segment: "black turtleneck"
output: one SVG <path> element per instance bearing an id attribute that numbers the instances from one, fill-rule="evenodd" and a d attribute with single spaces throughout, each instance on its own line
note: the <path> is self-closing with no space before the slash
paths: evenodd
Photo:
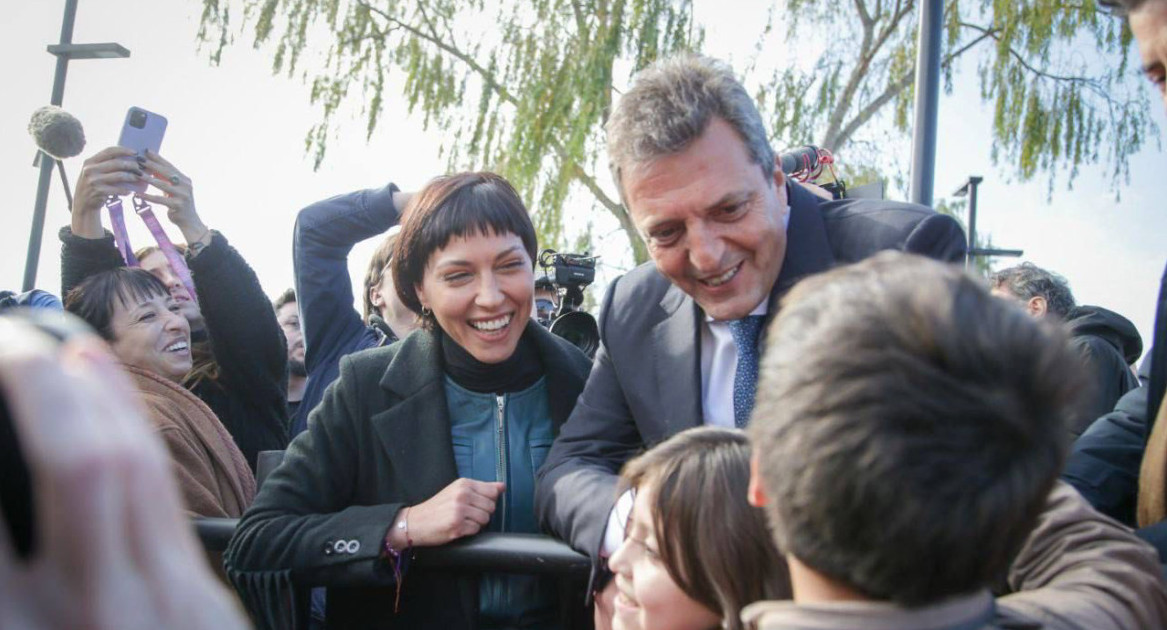
<path id="1" fill-rule="evenodd" d="M 479 361 L 447 335 L 442 333 L 439 328 L 445 372 L 460 386 L 471 391 L 482 393 L 512 393 L 522 391 L 534 385 L 543 374 L 544 370 L 535 344 L 528 331 L 524 331 L 515 350 L 510 357 L 499 363 L 490 364 Z"/>

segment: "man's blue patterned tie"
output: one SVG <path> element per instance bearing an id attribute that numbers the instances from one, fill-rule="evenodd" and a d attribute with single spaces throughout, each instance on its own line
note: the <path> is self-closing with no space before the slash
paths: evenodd
<path id="1" fill-rule="evenodd" d="M 751 315 L 740 319 L 728 322 L 737 351 L 738 357 L 735 373 L 733 391 L 735 427 L 744 428 L 748 423 L 754 403 L 759 366 L 758 337 L 763 325 L 764 317 L 760 315 Z"/>

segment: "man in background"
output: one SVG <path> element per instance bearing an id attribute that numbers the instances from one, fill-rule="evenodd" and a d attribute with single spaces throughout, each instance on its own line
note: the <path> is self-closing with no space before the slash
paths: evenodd
<path id="1" fill-rule="evenodd" d="M 1065 323 L 1071 334 L 1070 343 L 1087 367 L 1089 378 L 1085 385 L 1091 393 L 1081 399 L 1077 412 L 1070 417 L 1068 427 L 1074 440 L 1081 435 L 1096 419 L 1112 410 L 1122 395 L 1139 385 L 1131 366 L 1142 354 L 1142 339 L 1134 325 L 1122 315 L 1101 307 L 1077 304 L 1067 280 L 1060 275 L 1027 262 L 994 273 L 990 278 L 991 294 L 1021 305 L 1030 316 L 1039 319 L 1047 318 Z"/>
<path id="2" fill-rule="evenodd" d="M 278 322 L 287 343 L 288 361 L 288 372 L 287 395 L 289 417 L 295 417 L 304 395 L 308 377 L 305 361 L 305 353 L 304 340 L 300 324 L 300 317 L 294 289 L 289 288 L 277 298 L 273 304 Z"/>

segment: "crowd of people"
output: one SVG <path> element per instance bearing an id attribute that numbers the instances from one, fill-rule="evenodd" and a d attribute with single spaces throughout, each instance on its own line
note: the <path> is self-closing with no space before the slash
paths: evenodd
<path id="1" fill-rule="evenodd" d="M 1045 628 L 1085 630 L 1167 628 L 1167 404 L 1167 275 L 1149 358 L 1136 367 L 1144 342 L 1128 320 L 1102 307 L 1077 304 L 1066 278 L 1027 263 L 980 278 L 965 270 L 966 238 L 957 220 L 922 206 L 882 200 L 832 198 L 784 176 L 755 103 L 727 65 L 704 56 L 683 54 L 657 60 L 618 98 L 606 124 L 608 158 L 620 196 L 652 259 L 608 285 L 599 315 L 600 343 L 594 360 L 545 327 L 561 296 L 534 272 L 539 248 L 528 208 L 506 179 L 488 172 L 445 174 L 410 194 L 391 183 L 313 203 L 299 213 L 292 238 L 295 286 L 269 302 L 244 257 L 200 218 L 189 177 L 159 155 L 110 147 L 85 160 L 62 241 L 63 319 L 39 315 L 62 305 L 44 293 L 4 296 L 0 348 L 0 627 L 332 628 L 919 629 Z M 426 566 L 416 554 L 485 532 L 551 535 L 589 558 L 588 584 L 494 568 L 483 572 Z M 132 250 L 119 230 L 105 231 L 100 216 L 110 197 L 133 194 L 162 207 L 184 243 Z M 1162 91 L 1167 75 L 1167 0 L 1112 0 L 1134 33 L 1146 73 Z M 224 555 L 201 550 L 187 517 L 240 519 Z M 382 238 L 357 289 L 346 268 L 353 245 Z M 280 460 L 268 475 L 258 463 L 270 451 Z"/>

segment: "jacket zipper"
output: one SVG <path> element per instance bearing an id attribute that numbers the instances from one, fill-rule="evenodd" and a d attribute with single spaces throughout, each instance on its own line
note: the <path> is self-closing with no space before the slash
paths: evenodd
<path id="1" fill-rule="evenodd" d="M 508 451 L 505 418 L 505 395 L 496 395 L 498 413 L 497 420 L 497 438 L 496 479 L 509 486 L 507 475 L 508 466 L 507 455 Z M 505 488 L 499 499 L 501 512 L 500 531 L 507 532 L 507 496 L 509 488 Z"/>

